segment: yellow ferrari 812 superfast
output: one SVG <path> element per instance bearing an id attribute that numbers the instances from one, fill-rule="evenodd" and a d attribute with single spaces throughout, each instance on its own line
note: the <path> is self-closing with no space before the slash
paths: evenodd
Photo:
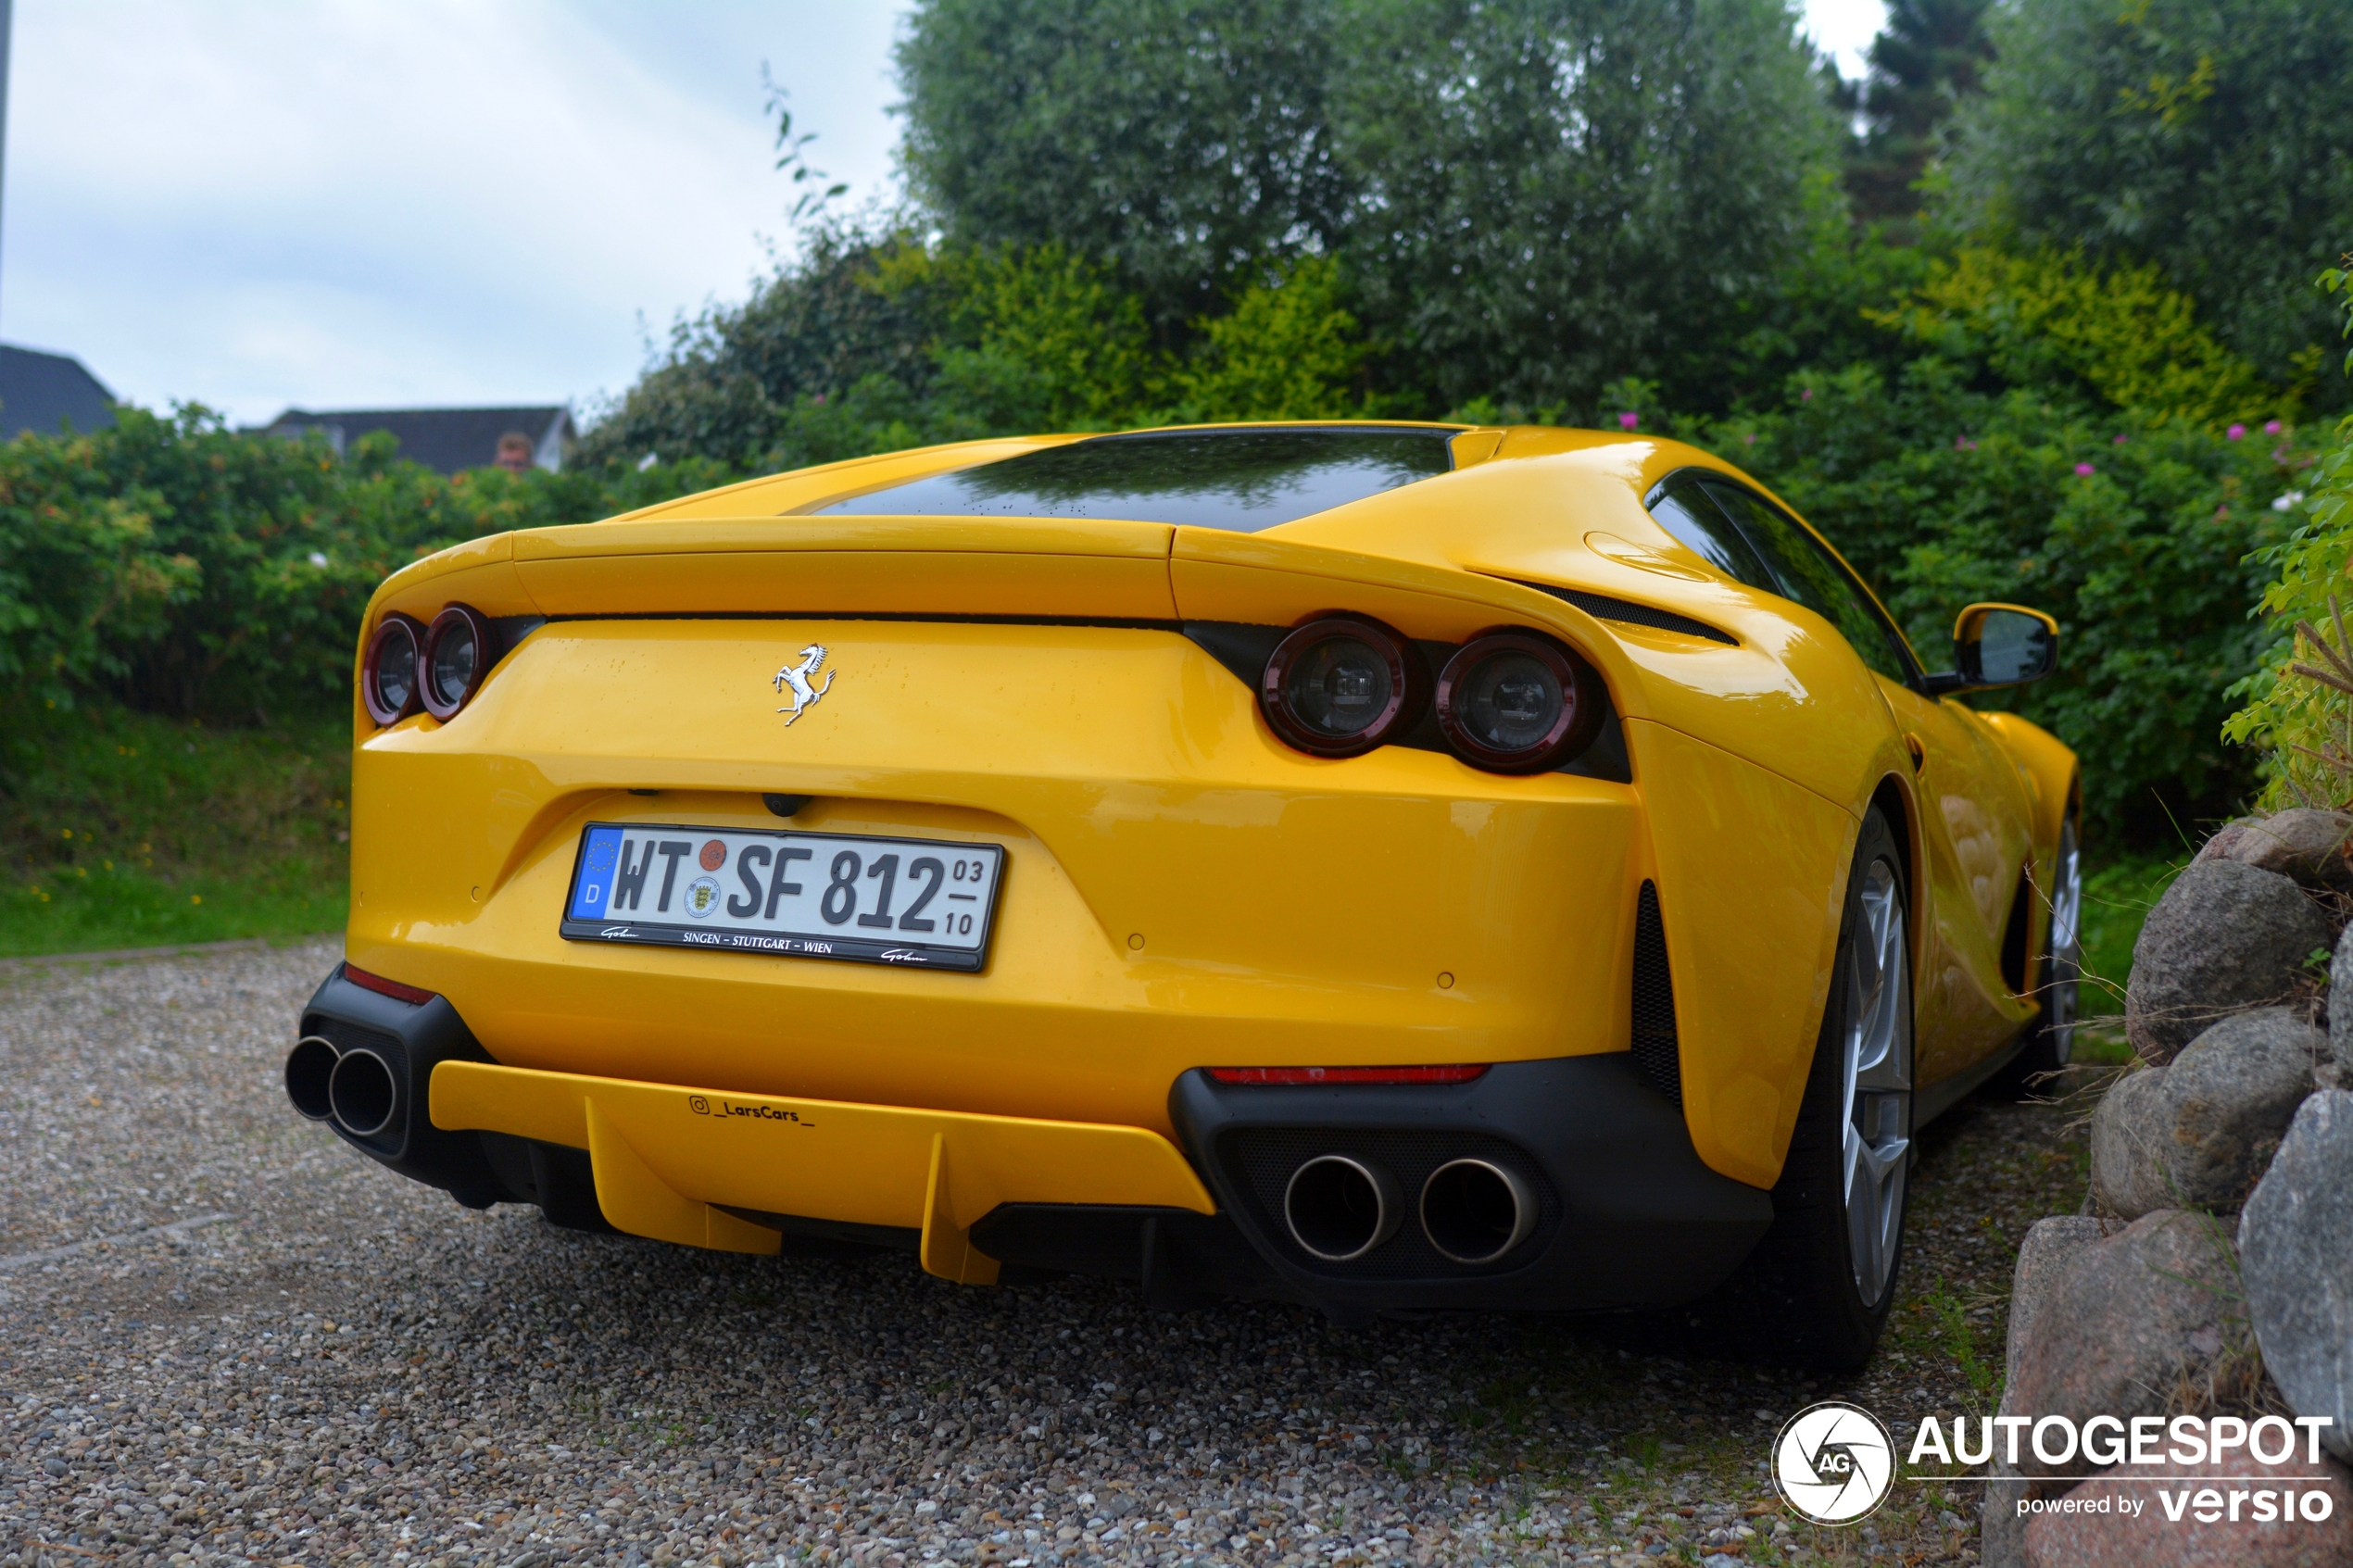
<path id="1" fill-rule="evenodd" d="M 484 537 L 402 569 L 373 596 L 358 655 L 348 954 L 305 1008 L 284 1077 L 294 1106 L 375 1160 L 473 1206 L 526 1201 L 560 1223 L 751 1254 L 901 1247 L 932 1273 L 976 1285 L 1071 1272 L 1132 1279 L 1157 1306 L 1252 1297 L 1313 1304 L 1338 1318 L 1462 1309 L 1591 1311 L 1730 1301 L 1769 1350 L 1828 1366 L 1867 1356 L 1894 1294 L 1915 1130 L 1983 1081 L 2063 1062 L 2074 1020 L 2077 759 L 2033 724 L 1955 700 L 2054 669 L 2057 623 L 2017 606 L 1969 606 L 1931 670 L 1843 559 L 1768 492 L 1709 454 L 1665 439 L 1547 428 L 1292 422 L 994 440 L 848 461 L 737 484 L 599 522 Z"/>

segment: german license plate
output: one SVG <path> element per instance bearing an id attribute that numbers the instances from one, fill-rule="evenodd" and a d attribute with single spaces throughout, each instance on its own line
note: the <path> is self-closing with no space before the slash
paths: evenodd
<path id="1" fill-rule="evenodd" d="M 677 825 L 591 823 L 584 833 L 560 930 L 564 939 L 812 957 L 977 972 L 985 963 L 1004 860 L 1002 846 L 843 834 L 742 830 Z"/>

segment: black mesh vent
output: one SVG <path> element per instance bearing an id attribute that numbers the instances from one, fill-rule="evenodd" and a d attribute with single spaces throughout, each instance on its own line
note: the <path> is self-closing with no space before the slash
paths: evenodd
<path id="1" fill-rule="evenodd" d="M 1516 1146 L 1501 1138 L 1463 1133 L 1286 1129 L 1252 1129 L 1230 1134 L 1223 1142 L 1222 1155 L 1252 1200 L 1261 1224 L 1293 1263 L 1337 1277 L 1373 1280 L 1454 1279 L 1511 1269 L 1541 1251 L 1560 1218 L 1561 1204 L 1537 1164 Z M 1398 1182 L 1406 1214 L 1394 1236 L 1365 1257 L 1344 1264 L 1314 1258 L 1292 1242 L 1283 1217 L 1283 1198 L 1292 1173 L 1306 1160 L 1327 1154 L 1341 1154 L 1387 1168 Z M 1441 1166 L 1462 1158 L 1484 1159 L 1522 1177 L 1538 1196 L 1541 1215 L 1529 1240 L 1495 1264 L 1467 1266 L 1447 1260 L 1430 1245 L 1419 1223 L 1418 1206 L 1423 1184 Z"/>
<path id="2" fill-rule="evenodd" d="M 1738 646 L 1736 637 L 1704 623 L 1662 608 L 1585 591 L 1541 583 L 1522 582 L 1518 583 L 1570 603 L 1595 618 L 1669 631 L 1703 638 L 1729 646 Z"/>
<path id="3" fill-rule="evenodd" d="M 1682 1103 L 1679 1047 L 1671 977 L 1655 886 L 1645 880 L 1639 894 L 1632 974 L 1631 1047 L 1636 1065 L 1645 1082 L 1680 1108 Z"/>
<path id="4" fill-rule="evenodd" d="M 386 1155 L 398 1156 L 405 1142 L 409 1076 L 408 1054 L 404 1043 L 396 1035 L 321 1014 L 306 1015 L 302 1025 L 305 1035 L 316 1035 L 328 1040 L 341 1053 L 355 1049 L 369 1049 L 385 1060 L 400 1097 L 393 1121 L 375 1135 L 353 1140 Z"/>

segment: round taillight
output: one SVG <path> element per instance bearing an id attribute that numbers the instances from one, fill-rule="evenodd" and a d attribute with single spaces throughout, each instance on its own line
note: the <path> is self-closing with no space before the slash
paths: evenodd
<path id="1" fill-rule="evenodd" d="M 1547 771 L 1574 757 L 1592 742 L 1602 720 L 1597 677 L 1583 661 L 1544 637 L 1529 633 L 1507 631 L 1484 634 L 1465 645 L 1448 662 L 1436 684 L 1438 722 L 1451 746 L 1466 761 L 1488 771 L 1523 774 Z"/>
<path id="2" fill-rule="evenodd" d="M 360 682 L 363 705 L 378 726 L 389 726 L 417 710 L 419 704 L 422 628 L 413 619 L 396 612 L 385 617 L 371 636 L 362 659 Z"/>
<path id="3" fill-rule="evenodd" d="M 486 619 L 467 606 L 453 605 L 441 611 L 433 621 L 423 646 L 421 685 L 423 707 L 437 719 L 446 721 L 453 717 L 477 691 L 488 669 L 491 630 Z"/>
<path id="4" fill-rule="evenodd" d="M 1320 756 L 1337 758 L 1363 754 L 1395 738 L 1417 720 L 1428 699 L 1428 676 L 1418 650 L 1390 628 L 1364 618 L 1335 616 L 1320 618 L 1294 629 L 1276 648 L 1262 675 L 1261 705 L 1276 733 L 1290 746 Z"/>

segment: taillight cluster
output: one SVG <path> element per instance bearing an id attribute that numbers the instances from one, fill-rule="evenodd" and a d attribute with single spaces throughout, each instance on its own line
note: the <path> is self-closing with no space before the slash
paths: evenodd
<path id="1" fill-rule="evenodd" d="M 1499 773 L 1546 771 L 1577 756 L 1596 737 L 1604 705 L 1598 675 L 1582 659 L 1553 639 L 1528 629 L 1504 628 L 1471 639 L 1450 657 L 1433 682 L 1419 647 L 1392 629 L 1368 617 L 1338 613 L 1311 620 L 1284 637 L 1265 664 L 1259 685 L 1262 709 L 1277 734 L 1293 747 L 1320 757 L 1349 758 L 1403 739 L 1432 710 L 1446 745 L 1466 763 Z"/>
<path id="2" fill-rule="evenodd" d="M 386 727 L 422 709 L 445 721 L 456 715 L 476 693 L 492 662 L 494 631 L 487 619 L 468 606 L 452 605 L 440 611 L 429 625 L 398 611 L 386 615 L 370 639 L 363 657 L 360 682 L 363 705 L 377 724 Z"/>

